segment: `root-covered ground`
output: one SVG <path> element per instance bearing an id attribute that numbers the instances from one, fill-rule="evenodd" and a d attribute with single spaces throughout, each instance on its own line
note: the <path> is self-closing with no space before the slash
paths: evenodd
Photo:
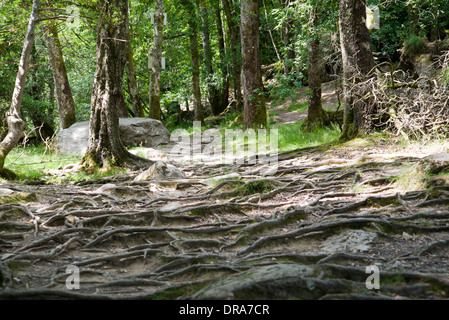
<path id="1" fill-rule="evenodd" d="M 420 167 L 422 155 L 402 152 L 400 148 L 383 148 L 381 139 L 369 146 L 355 144 L 305 149 L 280 154 L 277 171 L 269 176 L 259 174 L 267 169 L 262 165 L 215 165 L 204 163 L 176 164 L 187 178 L 180 179 L 155 179 L 135 181 L 136 173 L 71 184 L 47 185 L 3 184 L 4 194 L 0 199 L 0 261 L 1 281 L 0 298 L 123 299 L 372 299 L 418 298 L 445 299 L 449 294 L 449 187 L 443 178 L 428 178 L 420 190 L 401 191 L 398 181 L 406 168 Z M 368 289 L 365 282 L 373 274 L 365 269 L 375 265 L 379 271 L 380 289 Z M 78 267 L 80 274 L 80 288 L 73 290 L 67 288 L 67 280 Z"/>

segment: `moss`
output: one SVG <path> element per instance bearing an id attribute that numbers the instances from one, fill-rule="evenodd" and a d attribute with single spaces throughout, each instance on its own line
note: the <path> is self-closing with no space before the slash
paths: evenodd
<path id="1" fill-rule="evenodd" d="M 36 201 L 36 194 L 34 193 L 20 193 L 18 194 L 12 195 L 8 195 L 0 196 L 0 204 L 15 203 L 25 202 L 29 202 Z"/>
<path id="2" fill-rule="evenodd" d="M 190 215 L 197 216 L 204 216 L 206 213 L 206 211 L 202 209 L 195 209 L 190 211 Z"/>
<path id="3" fill-rule="evenodd" d="M 269 181 L 263 180 L 259 180 L 257 181 L 252 181 L 242 186 L 237 189 L 239 195 L 244 196 L 259 193 L 266 193 L 274 189 L 275 187 L 273 183 Z"/>
<path id="4" fill-rule="evenodd" d="M 1 171 L 0 169 L 0 178 L 2 178 L 11 181 L 11 180 L 15 180 L 17 179 L 17 175 L 12 171 L 5 168 L 4 167 Z"/>

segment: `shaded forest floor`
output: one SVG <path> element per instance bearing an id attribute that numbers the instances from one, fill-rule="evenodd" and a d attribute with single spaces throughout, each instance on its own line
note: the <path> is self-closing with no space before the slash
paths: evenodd
<path id="1" fill-rule="evenodd" d="M 355 140 L 345 144 L 324 146 L 280 153 L 277 171 L 268 176 L 263 175 L 267 165 L 220 165 L 204 163 L 176 163 L 187 178 L 177 180 L 157 179 L 134 181 L 137 173 L 123 174 L 96 180 L 57 185 L 3 184 L 0 208 L 0 271 L 7 288 L 0 289 L 0 298 L 145 299 L 305 299 L 382 299 L 415 298 L 443 299 L 449 296 L 449 213 L 448 186 L 444 175 L 420 177 L 421 159 L 428 154 L 444 151 L 445 145 L 416 145 L 406 147 L 379 137 Z M 80 271 L 80 290 L 67 290 L 66 283 L 68 266 L 77 266 Z M 365 282 L 370 275 L 365 268 L 374 265 L 380 269 L 380 289 L 367 289 Z"/>

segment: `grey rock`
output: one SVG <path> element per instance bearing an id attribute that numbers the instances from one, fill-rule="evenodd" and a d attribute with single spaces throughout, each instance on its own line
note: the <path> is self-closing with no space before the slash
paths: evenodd
<path id="1" fill-rule="evenodd" d="M 153 148 L 162 144 L 168 144 L 170 141 L 170 133 L 160 121 L 147 118 L 121 118 L 119 124 L 120 135 L 123 143 L 126 147 L 135 146 L 139 146 Z M 71 154 L 81 156 L 83 156 L 87 148 L 89 133 L 89 121 L 75 123 L 69 128 L 60 131 L 55 140 L 55 146 L 59 153 L 64 154 Z"/>
<path id="2" fill-rule="evenodd" d="M 327 294 L 351 291 L 358 286 L 361 287 L 363 283 L 355 283 L 338 277 L 332 269 L 326 266 L 308 265 L 304 265 L 293 263 L 282 263 L 254 268 L 220 280 L 198 291 L 188 298 L 198 300 L 224 300 L 239 299 L 248 300 L 271 299 L 287 299 L 291 298 L 302 299 L 318 299 Z"/>
<path id="3" fill-rule="evenodd" d="M 0 196 L 5 195 L 10 195 L 14 193 L 14 191 L 10 189 L 4 188 L 0 188 Z"/>
<path id="4" fill-rule="evenodd" d="M 140 155 L 144 157 L 145 158 L 153 160 L 158 159 L 167 159 L 168 157 L 164 152 L 157 150 L 153 148 L 140 148 L 137 150 L 130 150 L 130 152 L 136 155 Z"/>
<path id="5" fill-rule="evenodd" d="M 428 172 L 432 174 L 437 174 L 443 171 L 445 171 L 449 170 L 449 153 L 439 153 L 435 154 L 432 154 L 425 157 L 421 159 L 421 164 L 423 167 L 424 171 Z"/>
<path id="6" fill-rule="evenodd" d="M 184 174 L 176 167 L 173 165 L 165 163 L 161 161 L 155 163 L 148 169 L 139 174 L 133 181 L 140 181 L 152 179 L 180 179 L 185 178 Z"/>
<path id="7" fill-rule="evenodd" d="M 368 251 L 371 247 L 370 245 L 375 242 L 377 238 L 377 234 L 372 232 L 366 232 L 362 230 L 348 230 L 338 234 L 330 237 L 320 246 L 323 251 L 331 253 L 344 252 L 355 253 L 360 252 L 364 252 Z"/>

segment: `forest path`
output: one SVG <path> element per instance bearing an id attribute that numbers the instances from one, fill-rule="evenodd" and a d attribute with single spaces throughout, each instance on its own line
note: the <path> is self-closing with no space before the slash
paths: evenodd
<path id="1" fill-rule="evenodd" d="M 275 125 L 291 124 L 301 122 L 307 118 L 307 109 L 305 108 L 299 111 L 289 108 L 292 104 L 301 105 L 306 105 L 308 101 L 307 93 L 308 87 L 299 88 L 296 98 L 287 100 L 282 103 L 274 105 L 270 100 L 267 104 L 267 108 L 274 113 Z M 338 106 L 338 98 L 336 84 L 336 80 L 322 84 L 322 97 L 323 109 L 328 110 L 336 110 Z"/>
<path id="2" fill-rule="evenodd" d="M 341 299 L 447 298 L 449 294 L 449 235 L 448 186 L 444 177 L 428 178 L 423 188 L 412 190 L 413 169 L 419 170 L 422 157 L 430 153 L 440 152 L 439 147 L 419 146 L 407 148 L 381 139 L 358 139 L 342 145 L 311 148 L 280 153 L 276 170 L 266 176 L 267 165 L 191 163 L 177 164 L 185 175 L 184 179 L 155 179 L 135 181 L 136 173 L 62 185 L 28 185 L 11 183 L 2 185 L 0 211 L 0 278 L 6 288 L 0 289 L 0 298 L 26 299 L 31 298 L 106 299 L 166 299 L 188 298 L 201 299 Z M 380 290 L 371 290 L 366 287 L 366 267 L 374 267 L 380 270 Z M 80 269 L 80 290 L 70 290 L 66 288 L 67 270 Z M 402 191 L 400 182 L 405 172 L 410 172 L 405 184 L 411 191 Z"/>

